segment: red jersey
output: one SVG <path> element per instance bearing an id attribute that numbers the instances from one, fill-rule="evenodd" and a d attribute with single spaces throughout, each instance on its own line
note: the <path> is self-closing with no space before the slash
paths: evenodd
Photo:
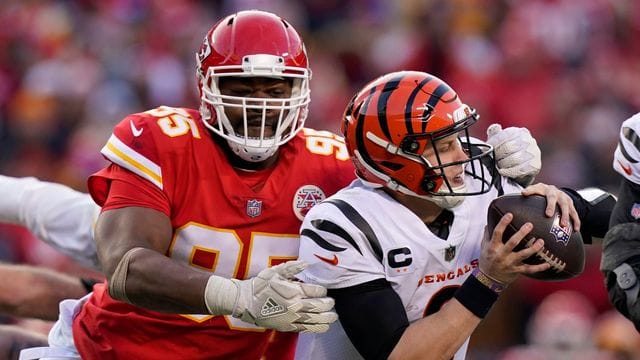
<path id="1" fill-rule="evenodd" d="M 306 129 L 280 148 L 278 161 L 273 168 L 253 173 L 234 169 L 202 123 L 198 112 L 190 109 L 162 107 L 143 113 L 128 116 L 116 126 L 102 153 L 113 164 L 90 177 L 89 189 L 92 196 L 105 210 L 131 206 L 143 206 L 163 212 L 171 218 L 174 238 L 164 254 L 174 260 L 223 277 L 243 279 L 255 276 L 266 267 L 297 258 L 299 246 L 298 234 L 302 219 L 311 206 L 350 183 L 355 176 L 343 139 L 329 132 Z M 295 333 L 280 333 L 243 322 L 230 316 L 180 315 L 155 312 L 112 299 L 103 285 L 99 285 L 74 321 L 73 329 L 75 345 L 84 359 L 259 359 L 263 357 L 293 357 L 297 337 Z M 109 197 L 109 181 L 114 179 L 122 180 L 133 187 L 130 194 Z M 277 349 L 270 348 L 268 344 L 277 344 Z"/>

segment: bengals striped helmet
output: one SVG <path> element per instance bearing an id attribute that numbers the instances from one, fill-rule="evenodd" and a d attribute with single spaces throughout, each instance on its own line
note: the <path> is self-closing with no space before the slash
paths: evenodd
<path id="1" fill-rule="evenodd" d="M 371 186 L 385 186 L 395 191 L 428 199 L 446 208 L 458 205 L 467 196 L 489 192 L 494 178 L 493 149 L 490 145 L 476 141 L 472 142 L 468 132 L 469 127 L 478 121 L 479 117 L 475 110 L 462 103 L 456 92 L 443 81 L 435 76 L 423 72 L 401 71 L 387 74 L 369 83 L 357 93 L 346 108 L 343 118 L 342 131 L 350 154 L 360 178 Z M 446 138 L 456 142 L 452 135 L 456 135 L 464 154 L 454 161 L 444 164 L 436 142 Z M 455 186 L 445 175 L 445 168 L 458 165 L 466 174 L 480 180 L 480 185 L 471 187 L 467 185 Z M 425 154 L 428 150 L 431 155 L 431 162 Z M 487 160 L 486 167 L 482 164 Z"/>

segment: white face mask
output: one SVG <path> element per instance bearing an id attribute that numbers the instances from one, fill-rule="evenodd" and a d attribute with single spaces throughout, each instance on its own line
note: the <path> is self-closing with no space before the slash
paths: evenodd
<path id="1" fill-rule="evenodd" d="M 310 93 L 309 85 L 310 73 L 308 69 L 283 66 L 281 57 L 270 55 L 254 55 L 245 57 L 243 65 L 232 66 L 210 67 L 202 81 L 201 113 L 205 126 L 227 141 L 232 151 L 243 160 L 251 162 L 261 162 L 274 155 L 279 146 L 289 141 L 302 129 L 307 116 Z M 222 95 L 218 86 L 220 77 L 226 76 L 265 77 L 292 78 L 292 91 L 290 98 L 257 98 Z M 224 111 L 228 108 L 242 108 L 244 123 L 244 130 L 237 134 Z M 259 135 L 249 136 L 247 128 L 248 111 L 259 114 L 262 119 L 262 130 Z M 268 125 L 266 116 L 268 111 L 280 113 L 275 125 Z M 266 126 L 273 126 L 272 135 L 265 135 Z M 211 108 L 216 114 L 215 122 L 211 123 Z"/>

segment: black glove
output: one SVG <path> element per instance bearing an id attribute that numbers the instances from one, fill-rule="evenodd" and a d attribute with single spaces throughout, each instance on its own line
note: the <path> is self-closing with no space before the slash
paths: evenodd
<path id="1" fill-rule="evenodd" d="M 608 231 L 603 240 L 603 253 L 600 267 L 605 277 L 605 283 L 610 301 L 618 311 L 634 323 L 636 329 L 640 332 L 640 304 L 638 297 L 640 286 L 640 224 L 634 223 L 623 223 L 615 226 Z"/>

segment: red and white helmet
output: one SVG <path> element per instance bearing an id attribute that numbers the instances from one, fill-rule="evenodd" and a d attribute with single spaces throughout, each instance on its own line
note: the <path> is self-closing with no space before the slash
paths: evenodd
<path id="1" fill-rule="evenodd" d="M 201 101 L 200 111 L 205 124 L 212 131 L 227 140 L 233 152 L 246 161 L 257 162 L 265 160 L 274 154 L 279 146 L 292 139 L 303 126 L 307 115 L 310 98 L 309 81 L 311 77 L 305 46 L 297 32 L 289 23 L 272 13 L 255 10 L 237 12 L 221 20 L 209 30 L 196 56 L 197 62 L 197 75 Z M 222 95 L 219 89 L 220 77 L 272 77 L 282 79 L 291 78 L 293 86 L 291 98 L 264 98 L 242 97 Z M 247 118 L 247 110 L 262 112 L 262 126 L 261 137 L 246 137 Z M 245 129 L 243 134 L 236 133 L 224 111 L 226 107 L 242 108 L 244 113 Z M 277 110 L 280 114 L 273 137 L 265 137 L 264 132 L 267 110 Z"/>
<path id="2" fill-rule="evenodd" d="M 463 200 L 464 196 L 481 194 L 489 191 L 495 177 L 491 146 L 483 143 L 472 143 L 467 129 L 480 119 L 475 110 L 462 103 L 456 92 L 442 80 L 428 73 L 413 71 L 400 71 L 384 75 L 366 85 L 354 96 L 344 113 L 342 128 L 348 150 L 360 178 L 373 186 L 384 186 L 398 192 L 430 200 L 445 208 L 454 207 Z M 436 144 L 439 140 L 457 134 L 467 159 L 448 163 L 442 163 Z M 466 173 L 481 181 L 480 188 L 453 187 L 444 174 L 445 167 L 463 165 Z M 424 155 L 426 149 L 433 144 L 436 161 L 429 161 Z M 482 161 L 487 161 L 488 167 L 483 165 Z"/>

